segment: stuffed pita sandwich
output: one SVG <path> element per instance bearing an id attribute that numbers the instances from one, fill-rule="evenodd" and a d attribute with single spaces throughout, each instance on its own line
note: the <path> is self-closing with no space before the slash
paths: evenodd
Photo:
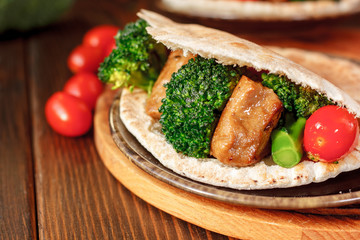
<path id="1" fill-rule="evenodd" d="M 291 187 L 322 181 L 335 177 L 340 173 L 360 168 L 359 125 L 360 105 L 347 94 L 320 76 L 266 48 L 221 31 L 197 25 L 176 23 L 154 12 L 143 10 L 138 14 L 140 20 L 128 26 L 116 36 L 118 46 L 102 64 L 99 69 L 99 78 L 118 87 L 125 87 L 122 92 L 120 103 L 120 117 L 126 127 L 147 150 L 163 165 L 179 174 L 204 183 L 237 189 L 262 189 Z M 331 142 L 335 137 L 329 137 L 320 130 L 327 129 L 329 124 L 335 124 L 336 132 L 343 132 L 341 143 Z M 328 123 L 328 119 L 341 119 L 340 123 Z M 165 46 L 170 53 L 165 58 Z M 325 119 L 325 124 L 318 119 Z"/>
<path id="2" fill-rule="evenodd" d="M 360 10 L 360 0 L 321 0 L 317 1 L 311 0 L 300 1 L 282 0 L 257 0 L 253 1 L 239 0 L 161 0 L 159 4 L 161 8 L 167 11 L 180 14 L 209 18 L 230 19 L 274 21 L 296 21 L 314 19 L 332 18 L 352 14 Z"/>

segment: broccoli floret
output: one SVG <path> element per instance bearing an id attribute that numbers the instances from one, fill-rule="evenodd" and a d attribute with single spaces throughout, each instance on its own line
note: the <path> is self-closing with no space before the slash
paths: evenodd
<path id="1" fill-rule="evenodd" d="M 166 89 L 166 96 L 162 101 L 162 106 L 158 109 L 162 113 L 160 121 L 162 125 L 162 130 L 168 142 L 173 145 L 175 150 L 189 156 L 200 158 L 207 157 L 210 151 L 210 144 L 214 129 L 222 111 L 244 70 L 238 67 L 226 66 L 218 63 L 213 59 L 206 59 L 198 56 L 194 59 L 190 59 L 188 63 L 180 68 L 179 71 L 173 74 L 170 82 L 165 85 Z"/>
<path id="2" fill-rule="evenodd" d="M 303 87 L 292 82 L 285 76 L 281 76 L 273 74 L 269 74 L 263 73 L 261 76 L 263 80 L 262 83 L 265 86 L 274 90 L 283 104 L 285 109 L 290 112 L 294 112 L 298 118 L 302 117 L 307 118 L 318 109 L 324 106 L 329 105 L 335 104 L 325 96 L 312 89 L 308 87 Z"/>
<path id="3" fill-rule="evenodd" d="M 320 94 L 308 87 L 299 87 L 298 99 L 295 99 L 294 105 L 298 116 L 303 116 L 307 118 L 318 109 L 324 106 L 329 105 L 334 105 L 334 103 L 328 99 L 328 98 L 321 94 Z"/>
<path id="4" fill-rule="evenodd" d="M 293 109 L 294 102 L 297 97 L 297 91 L 295 86 L 296 85 L 292 83 L 284 76 L 280 76 L 272 74 L 268 74 L 264 73 L 261 76 L 263 80 L 262 83 L 265 86 L 272 89 L 277 95 L 282 102 L 284 106 L 284 108 L 291 112 L 295 109 Z"/>
<path id="5" fill-rule="evenodd" d="M 144 20 L 140 19 L 137 21 L 126 25 L 124 29 L 119 31 L 115 37 L 116 43 L 116 48 L 111 53 L 100 65 L 98 72 L 99 79 L 106 83 L 110 83 L 114 85 L 113 88 L 126 87 L 130 87 L 130 89 L 137 87 L 141 88 L 150 93 L 153 85 L 157 78 L 167 58 L 167 52 L 166 47 L 162 44 L 157 42 L 147 33 L 146 28 L 149 24 Z"/>

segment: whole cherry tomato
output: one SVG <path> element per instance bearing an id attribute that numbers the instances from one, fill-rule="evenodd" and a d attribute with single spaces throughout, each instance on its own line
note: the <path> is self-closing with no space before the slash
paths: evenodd
<path id="1" fill-rule="evenodd" d="M 80 99 L 74 96 L 68 94 L 64 92 L 56 92 L 49 98 L 45 106 L 45 112 L 46 118 L 50 126 L 57 132 L 62 135 L 71 137 L 80 136 L 86 133 L 91 128 L 92 122 L 92 114 L 87 105 Z"/>
<path id="2" fill-rule="evenodd" d="M 304 145 L 305 151 L 309 153 L 310 156 L 316 160 L 327 162 L 332 162 L 342 158 L 352 151 L 357 144 L 359 133 L 359 125 L 357 120 L 354 115 L 350 113 L 344 108 L 332 105 L 329 105 L 321 108 L 314 112 L 306 122 L 304 133 Z"/>
<path id="3" fill-rule="evenodd" d="M 83 45 L 95 47 L 100 48 L 103 52 L 105 57 L 106 55 L 106 51 L 109 45 L 115 45 L 115 40 L 114 38 L 117 33 L 119 30 L 119 28 L 115 26 L 111 25 L 99 25 L 89 30 L 84 36 L 83 41 Z"/>
<path id="4" fill-rule="evenodd" d="M 101 49 L 94 47 L 82 45 L 80 45 L 75 48 L 70 54 L 67 61 L 69 69 L 74 73 L 82 72 L 85 71 L 92 72 L 96 72 L 100 64 L 103 60 L 104 56 L 103 57 L 103 52 Z"/>
<path id="5" fill-rule="evenodd" d="M 98 97 L 101 93 L 103 89 L 103 85 L 102 84 L 98 78 L 94 73 L 86 72 L 80 72 L 71 77 L 66 83 L 64 87 L 64 91 L 83 100 L 88 106 L 91 110 L 95 108 L 96 101 Z"/>

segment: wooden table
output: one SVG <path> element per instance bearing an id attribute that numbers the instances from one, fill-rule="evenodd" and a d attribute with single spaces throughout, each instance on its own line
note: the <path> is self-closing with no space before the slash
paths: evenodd
<path id="1" fill-rule="evenodd" d="M 67 56 L 76 45 L 80 44 L 83 34 L 94 25 L 109 23 L 121 26 L 137 18 L 135 14 L 140 8 L 154 9 L 153 1 L 137 0 L 104 0 L 77 0 L 70 11 L 59 21 L 51 26 L 25 33 L 7 33 L 0 36 L 0 221 L 0 239 L 229 239 L 229 237 L 209 231 L 174 217 L 150 205 L 134 195 L 117 181 L 104 166 L 95 147 L 92 131 L 80 138 L 69 138 L 58 135 L 48 125 L 44 116 L 44 104 L 51 94 L 62 89 L 67 79 L 72 75 L 66 64 Z M 333 26 L 321 26 L 308 31 L 312 34 L 296 33 L 288 34 L 261 31 L 241 34 L 259 43 L 295 47 L 326 52 L 360 60 L 360 15 L 356 15 Z"/>

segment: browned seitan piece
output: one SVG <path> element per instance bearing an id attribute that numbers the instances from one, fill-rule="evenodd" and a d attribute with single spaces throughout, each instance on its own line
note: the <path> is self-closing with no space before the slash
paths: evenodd
<path id="1" fill-rule="evenodd" d="M 190 59 L 196 57 L 190 53 L 186 58 L 181 50 L 177 50 L 170 53 L 168 59 L 159 76 L 153 87 L 152 92 L 147 102 L 145 110 L 148 115 L 155 119 L 160 119 L 161 114 L 158 110 L 162 104 L 161 100 L 166 97 L 166 89 L 163 85 L 169 82 L 173 73 L 178 71 L 180 67 L 186 64 Z"/>
<path id="2" fill-rule="evenodd" d="M 215 130 L 211 144 L 211 154 L 225 164 L 238 167 L 251 165 L 261 160 L 269 151 L 268 145 L 271 132 L 277 124 L 281 114 L 283 107 L 281 102 L 275 93 L 271 89 L 264 87 L 261 83 L 253 81 L 244 75 L 238 83 L 221 116 L 218 124 Z"/>

